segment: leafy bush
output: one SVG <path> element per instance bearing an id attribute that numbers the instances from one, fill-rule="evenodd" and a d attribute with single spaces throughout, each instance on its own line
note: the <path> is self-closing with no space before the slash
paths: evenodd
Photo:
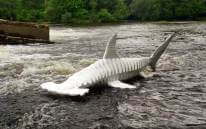
<path id="1" fill-rule="evenodd" d="M 61 16 L 61 22 L 64 23 L 69 23 L 71 21 L 72 15 L 70 12 L 67 12 Z"/>
<path id="2" fill-rule="evenodd" d="M 88 15 L 88 10 L 84 9 L 78 9 L 78 10 L 74 12 L 74 17 L 78 18 L 79 19 L 87 19 L 89 14 Z"/>
<path id="3" fill-rule="evenodd" d="M 98 19 L 102 22 L 112 22 L 116 20 L 107 10 L 108 9 L 101 9 L 99 13 L 98 14 Z"/>
<path id="4" fill-rule="evenodd" d="M 16 18 L 16 7 L 17 5 L 16 0 L 0 0 L 0 19 L 4 19 L 15 20 Z"/>
<path id="5" fill-rule="evenodd" d="M 200 17 L 203 19 L 206 17 L 206 0 L 0 0 L 0 18 L 12 20 L 29 21 L 46 21 L 54 23 L 79 23 L 104 22 L 111 22 L 123 20 L 125 19 L 130 20 L 144 21 L 147 20 L 194 20 Z"/>

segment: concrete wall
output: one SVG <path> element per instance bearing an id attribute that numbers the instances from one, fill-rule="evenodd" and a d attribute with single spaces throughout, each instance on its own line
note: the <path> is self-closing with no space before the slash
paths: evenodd
<path id="1" fill-rule="evenodd" d="M 2 20 L 0 18 L 0 34 L 2 34 L 12 36 L 20 37 L 25 38 L 38 39 L 49 40 L 49 29 L 48 25 L 43 25 L 31 23 L 17 22 Z"/>

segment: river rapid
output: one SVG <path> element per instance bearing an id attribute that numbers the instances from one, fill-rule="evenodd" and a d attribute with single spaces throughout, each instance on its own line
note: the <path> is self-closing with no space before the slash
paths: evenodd
<path id="1" fill-rule="evenodd" d="M 74 27 L 56 26 L 50 28 L 50 38 L 56 44 L 39 44 L 17 45 L 0 45 L 0 129 L 88 129 L 161 129 L 180 128 L 185 129 L 202 128 L 206 128 L 206 22 L 172 22 L 170 23 L 135 23 L 129 24 L 86 27 Z M 117 53 L 122 57 L 129 57 L 150 56 L 153 51 L 174 31 L 178 31 L 177 35 L 172 41 L 158 63 L 157 70 L 152 77 L 146 79 L 134 78 L 128 82 L 137 86 L 137 89 L 122 89 L 105 87 L 91 89 L 90 93 L 83 97 L 73 97 L 54 95 L 40 89 L 40 84 L 50 81 L 61 83 L 74 73 L 103 57 L 106 44 L 113 34 L 117 33 Z"/>

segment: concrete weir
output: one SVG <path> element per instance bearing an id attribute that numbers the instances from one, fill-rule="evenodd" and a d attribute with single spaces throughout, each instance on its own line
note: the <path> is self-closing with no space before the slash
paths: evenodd
<path id="1" fill-rule="evenodd" d="M 25 22 L 9 21 L 0 19 L 0 44 L 18 44 L 35 43 L 51 43 L 49 39 L 49 29 L 48 25 L 42 24 L 31 23 Z"/>

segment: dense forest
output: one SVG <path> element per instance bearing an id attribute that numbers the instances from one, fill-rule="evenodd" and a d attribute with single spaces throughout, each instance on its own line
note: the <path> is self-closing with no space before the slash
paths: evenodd
<path id="1" fill-rule="evenodd" d="M 32 21 L 56 23 L 73 23 L 77 24 L 92 23 L 111 22 L 115 22 L 125 20 L 146 21 L 169 20 L 197 20 L 206 17 L 206 0 L 0 0 L 0 18 L 5 19 L 23 21 Z"/>

